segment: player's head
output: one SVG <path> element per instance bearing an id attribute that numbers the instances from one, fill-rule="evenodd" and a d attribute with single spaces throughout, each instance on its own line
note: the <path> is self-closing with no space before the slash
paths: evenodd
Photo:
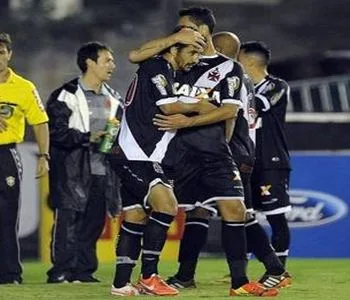
<path id="1" fill-rule="evenodd" d="M 8 67 L 8 65 L 12 55 L 12 44 L 11 39 L 9 34 L 5 33 L 0 33 L 0 72 L 6 70 Z"/>
<path id="2" fill-rule="evenodd" d="M 178 43 L 161 52 L 160 54 L 171 63 L 174 69 L 179 70 L 183 70 L 188 71 L 195 65 L 199 62 L 199 57 L 202 52 L 203 51 L 193 45 L 189 45 Z M 172 32 L 174 33 L 180 31 L 182 27 L 178 27 Z"/>
<path id="3" fill-rule="evenodd" d="M 10 35 L 6 33 L 2 32 L 0 32 L 0 44 L 5 46 L 7 48 L 8 52 L 11 52 L 12 50 L 12 43 Z"/>
<path id="4" fill-rule="evenodd" d="M 99 42 L 88 42 L 79 49 L 77 53 L 77 62 L 78 66 L 83 74 L 89 73 L 94 76 L 101 81 L 105 81 L 109 80 L 115 68 L 115 64 L 113 56 L 113 51 L 106 45 Z"/>
<path id="5" fill-rule="evenodd" d="M 177 62 L 178 69 L 188 71 L 195 65 L 198 64 L 200 55 L 201 53 L 198 49 L 192 45 L 179 45 L 181 46 L 177 46 L 177 48 L 175 58 L 176 64 Z"/>
<path id="6" fill-rule="evenodd" d="M 179 15 L 178 26 L 187 27 L 194 29 L 198 31 L 205 37 L 212 34 L 215 26 L 216 22 L 213 12 L 209 8 L 199 7 L 193 7 L 180 10 Z"/>
<path id="7" fill-rule="evenodd" d="M 252 68 L 252 67 L 265 68 L 267 67 L 270 61 L 271 56 L 271 52 L 269 48 L 262 42 L 256 41 L 251 41 L 242 44 L 240 49 L 239 56 L 239 62 L 241 62 L 245 69 Z"/>
<path id="8" fill-rule="evenodd" d="M 213 37 L 213 44 L 217 51 L 233 59 L 237 59 L 238 57 L 239 52 L 240 48 L 240 41 L 238 37 L 234 33 L 225 31 L 226 32 L 219 32 L 214 34 Z"/>
<path id="9" fill-rule="evenodd" d="M 176 70 L 181 70 L 188 71 L 195 65 L 199 62 L 199 58 L 201 53 L 198 48 L 195 47 L 191 45 L 177 44 L 169 48 L 168 52 L 165 54 L 171 62 L 173 66 Z"/>

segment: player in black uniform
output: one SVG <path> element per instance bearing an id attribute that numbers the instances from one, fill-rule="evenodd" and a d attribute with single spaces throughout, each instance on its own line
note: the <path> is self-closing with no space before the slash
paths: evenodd
<path id="1" fill-rule="evenodd" d="M 267 235 L 255 218 L 252 201 L 252 197 L 250 180 L 253 169 L 255 157 L 255 121 L 256 115 L 255 110 L 254 91 L 254 87 L 245 73 L 242 84 L 241 97 L 243 109 L 239 111 L 235 123 L 233 135 L 229 143 L 233 156 L 234 160 L 238 165 L 244 189 L 244 199 L 247 211 L 246 227 L 248 250 L 254 253 L 260 261 L 264 263 L 266 269 L 266 273 L 259 281 L 267 287 L 282 287 L 289 286 L 291 282 L 290 276 L 284 269 L 269 243 Z M 215 47 L 222 53 L 235 59 L 237 58 L 239 49 L 240 42 L 236 35 L 229 32 L 222 32 L 214 35 L 213 40 Z M 178 288 L 187 288 L 195 286 L 194 279 L 194 270 L 186 271 L 194 260 L 185 260 L 180 258 L 180 269 L 178 273 L 168 281 Z M 190 120 L 186 117 L 182 115 L 176 116 L 163 117 L 162 120 L 157 120 L 157 124 L 164 126 L 168 129 L 182 128 L 190 125 Z M 180 254 L 193 250 L 193 240 L 196 239 L 189 235 L 190 230 L 185 230 L 184 239 L 188 238 L 191 242 L 182 244 L 181 250 Z M 203 236 L 203 245 L 207 235 L 207 230 L 203 227 L 197 227 L 196 235 Z M 194 221 L 190 220 L 185 224 L 193 226 Z"/>
<path id="2" fill-rule="evenodd" d="M 241 103 L 239 98 L 243 73 L 240 65 L 217 53 L 213 47 L 211 35 L 215 24 L 215 20 L 210 10 L 203 8 L 191 8 L 180 11 L 179 26 L 188 27 L 198 30 L 205 38 L 207 47 L 200 63 L 187 74 L 177 74 L 174 88 L 177 94 L 189 97 L 202 97 L 210 100 L 218 108 L 206 114 L 185 118 L 189 122 L 186 127 L 200 127 L 183 130 L 172 143 L 177 150 L 177 154 L 182 153 L 180 163 L 175 157 L 175 189 L 180 205 L 194 210 L 188 213 L 184 235 L 180 248 L 180 269 L 176 276 L 181 275 L 187 276 L 194 272 L 200 250 L 203 244 L 203 234 L 198 228 L 208 228 L 207 210 L 214 210 L 215 203 L 219 209 L 223 221 L 222 232 L 223 245 L 231 272 L 232 284 L 230 295 L 235 296 L 253 295 L 258 296 L 276 296 L 278 291 L 274 289 L 269 290 L 256 283 L 249 283 L 245 272 L 246 262 L 246 247 L 244 223 L 245 219 L 245 207 L 243 203 L 243 190 L 238 170 L 234 164 L 226 140 L 230 132 L 228 125 L 235 118 Z M 158 114 L 154 124 L 165 125 L 162 130 L 167 130 L 166 118 Z M 150 50 L 150 44 L 145 44 L 144 48 Z M 166 159 L 163 164 L 170 164 Z M 182 116 L 176 115 L 173 120 Z"/>
<path id="3" fill-rule="evenodd" d="M 122 153 L 120 157 L 111 157 L 112 164 L 121 179 L 121 189 L 122 203 L 125 217 L 122 223 L 116 251 L 117 255 L 116 273 L 111 293 L 115 295 L 128 296 L 137 294 L 138 290 L 129 283 L 132 269 L 138 258 L 141 248 L 141 239 L 143 235 L 141 277 L 139 281 L 139 286 L 144 293 L 155 295 L 175 295 L 179 292 L 165 283 L 158 275 L 157 267 L 160 253 L 165 243 L 167 231 L 177 211 L 177 203 L 171 187 L 160 165 L 166 154 L 169 143 L 174 137 L 176 132 L 161 132 L 152 123 L 152 119 L 155 114 L 161 112 L 166 114 L 175 113 L 200 112 L 213 106 L 208 102 L 196 100 L 196 103 L 186 104 L 178 101 L 178 97 L 173 92 L 174 71 L 178 69 L 188 69 L 198 62 L 199 52 L 192 46 L 175 45 L 167 50 L 163 55 L 147 60 L 141 64 L 129 88 L 126 97 L 118 142 Z M 152 210 L 146 223 L 146 210 Z"/>
<path id="4" fill-rule="evenodd" d="M 289 87 L 287 83 L 281 79 L 272 76 L 268 74 L 267 68 L 270 58 L 270 51 L 263 43 L 254 41 L 242 44 L 239 56 L 239 60 L 252 80 L 255 86 L 256 104 L 258 116 L 256 123 L 257 132 L 256 135 L 256 161 L 252 177 L 253 199 L 255 209 L 260 210 L 265 214 L 272 230 L 272 245 L 281 261 L 285 265 L 289 250 L 290 240 L 290 234 L 287 221 L 285 215 L 291 209 L 288 192 L 290 171 L 291 169 L 290 160 L 285 133 L 285 118 L 287 105 L 289 97 Z"/>
<path id="5" fill-rule="evenodd" d="M 246 228 L 248 253 L 253 252 L 256 257 L 263 263 L 266 269 L 266 273 L 259 281 L 268 287 L 285 287 L 291 285 L 291 280 L 290 276 L 283 267 L 271 246 L 266 232 L 258 222 L 255 217 L 252 200 L 251 181 L 251 175 L 253 170 L 255 158 L 255 135 L 256 137 L 255 126 L 256 114 L 255 105 L 254 86 L 246 74 L 244 74 L 241 98 L 243 105 L 243 109 L 239 111 L 236 121 L 232 138 L 229 143 L 233 156 L 234 160 L 238 165 L 244 188 L 245 200 L 247 211 Z M 216 33 L 213 37 L 214 45 L 218 51 L 235 60 L 237 60 L 240 46 L 240 42 L 237 36 L 230 32 Z"/>

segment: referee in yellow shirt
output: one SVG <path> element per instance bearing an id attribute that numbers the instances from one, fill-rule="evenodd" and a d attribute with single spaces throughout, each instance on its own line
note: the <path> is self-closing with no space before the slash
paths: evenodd
<path id="1" fill-rule="evenodd" d="M 49 138 L 47 121 L 48 123 L 48 118 L 42 104 L 38 93 L 33 83 L 21 77 L 12 71 L 8 65 L 12 55 L 11 44 L 11 39 L 9 35 L 5 33 L 0 33 L 0 161 L 1 159 L 0 168 L 0 284 L 17 284 L 22 282 L 22 268 L 20 262 L 19 242 L 18 239 L 20 196 L 20 183 L 22 175 L 22 162 L 15 145 L 23 141 L 25 130 L 25 121 L 33 127 L 39 150 L 37 169 L 36 177 L 40 177 L 46 174 L 48 170 L 48 154 Z"/>

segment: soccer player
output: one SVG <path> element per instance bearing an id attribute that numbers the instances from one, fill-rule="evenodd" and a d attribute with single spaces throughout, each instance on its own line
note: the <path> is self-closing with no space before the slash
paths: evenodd
<path id="1" fill-rule="evenodd" d="M 291 285 L 290 275 L 286 272 L 271 246 L 268 237 L 266 233 L 255 217 L 252 200 L 251 182 L 251 175 L 253 170 L 255 158 L 255 134 L 256 114 L 255 107 L 254 86 L 245 73 L 243 80 L 243 85 L 241 97 L 243 104 L 243 109 L 239 111 L 236 121 L 232 138 L 229 143 L 233 156 L 234 160 L 238 165 L 244 188 L 245 202 L 247 209 L 246 228 L 248 252 L 253 252 L 256 257 L 263 263 L 266 269 L 266 274 L 259 280 L 267 287 L 283 287 Z M 237 60 L 240 47 L 240 42 L 237 36 L 230 32 L 222 32 L 214 34 L 213 38 L 214 44 L 217 50 L 231 58 Z"/>
<path id="2" fill-rule="evenodd" d="M 284 267 L 289 252 L 290 238 L 290 233 L 285 213 L 291 210 L 288 191 L 291 166 L 285 133 L 285 119 L 287 104 L 289 100 L 289 86 L 284 80 L 270 75 L 267 69 L 271 56 L 271 52 L 264 43 L 255 41 L 242 44 L 239 55 L 239 59 L 254 84 L 255 89 L 256 105 L 258 117 L 256 123 L 256 160 L 252 177 L 253 202 L 254 208 L 263 212 L 266 216 L 272 230 L 272 245 Z"/>
<path id="3" fill-rule="evenodd" d="M 110 159 L 121 179 L 121 192 L 124 215 L 116 251 L 117 257 L 116 271 L 111 291 L 111 295 L 124 296 L 136 295 L 140 292 L 153 295 L 178 295 L 178 290 L 168 285 L 158 274 L 158 265 L 159 257 L 165 243 L 167 231 L 177 212 L 177 200 L 160 164 L 168 154 L 168 145 L 175 136 L 176 132 L 168 132 L 160 131 L 151 123 L 154 115 L 161 112 L 166 114 L 200 112 L 212 109 L 212 105 L 206 101 L 197 101 L 188 104 L 179 101 L 179 97 L 173 93 L 174 75 L 176 70 L 188 70 L 199 61 L 199 51 L 193 46 L 186 46 L 182 44 L 176 44 L 163 51 L 162 55 L 148 60 L 141 64 L 127 92 L 118 143 L 121 150 L 120 158 L 117 154 Z M 141 274 L 138 284 L 139 290 L 130 284 L 130 277 L 141 250 L 141 239 L 143 240 L 142 247 L 142 261 Z"/>
<path id="4" fill-rule="evenodd" d="M 175 189 L 180 205 L 191 211 L 187 215 L 184 237 L 181 242 L 179 258 L 180 268 L 175 278 L 184 281 L 189 281 L 193 277 L 200 250 L 205 242 L 206 234 L 202 229 L 208 230 L 208 211 L 216 212 L 215 205 L 219 209 L 222 219 L 222 237 L 223 245 L 232 276 L 232 286 L 230 290 L 230 295 L 235 296 L 275 296 L 279 292 L 275 289 L 269 290 L 257 283 L 249 283 L 246 274 L 246 247 L 244 223 L 245 217 L 245 207 L 243 203 L 243 190 L 238 171 L 233 162 L 226 140 L 230 138 L 232 122 L 236 115 L 241 103 L 239 98 L 243 73 L 240 65 L 217 53 L 213 45 L 211 36 L 215 23 L 215 19 L 211 11 L 206 8 L 191 8 L 180 11 L 179 26 L 192 28 L 200 32 L 205 38 L 207 46 L 199 64 L 186 74 L 178 74 L 174 86 L 177 94 L 189 97 L 202 97 L 210 100 L 218 108 L 206 114 L 185 118 L 186 127 L 194 127 L 182 131 L 174 141 L 177 151 L 177 156 L 183 156 L 182 159 L 174 158 L 175 162 L 162 161 L 164 165 L 175 165 Z M 183 115 L 165 116 L 157 115 L 155 124 L 162 126 L 162 130 L 167 130 L 167 116 L 173 121 L 183 119 Z M 148 50 L 152 48 L 152 41 L 140 47 Z M 174 277 L 168 280 L 168 284 L 174 284 Z"/>
<path id="5" fill-rule="evenodd" d="M 23 141 L 25 130 L 25 122 L 27 121 L 33 128 L 39 150 L 37 166 L 37 178 L 44 176 L 48 170 L 49 148 L 48 118 L 36 88 L 33 83 L 18 75 L 8 66 L 12 55 L 12 42 L 9 34 L 4 33 L 0 33 L 0 158 L 1 159 L 0 170 L 0 284 L 18 284 L 22 283 L 22 268 L 20 262 L 20 253 L 18 236 L 19 224 L 20 190 L 23 168 L 22 162 L 16 146 Z"/>

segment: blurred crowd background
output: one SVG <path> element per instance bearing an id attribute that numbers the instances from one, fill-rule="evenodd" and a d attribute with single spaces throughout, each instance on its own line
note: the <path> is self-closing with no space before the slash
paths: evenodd
<path id="1" fill-rule="evenodd" d="M 13 61 L 15 68 L 37 83 L 44 100 L 50 92 L 64 81 L 77 74 L 75 54 L 81 43 L 91 40 L 100 40 L 110 44 L 115 52 L 117 63 L 117 69 L 112 84 L 124 94 L 135 67 L 127 62 L 127 52 L 147 40 L 167 34 L 173 30 L 179 8 L 195 5 L 206 5 L 213 9 L 217 19 L 216 31 L 226 30 L 235 32 L 243 40 L 262 40 L 270 46 L 273 53 L 271 71 L 288 80 L 293 80 L 350 73 L 350 45 L 348 35 L 350 24 L 348 20 L 350 13 L 349 1 L 345 0 L 324 1 L 320 0 L 197 0 L 193 1 L 183 0 L 0 0 L 0 30 L 10 32 L 13 38 L 15 55 Z"/>

